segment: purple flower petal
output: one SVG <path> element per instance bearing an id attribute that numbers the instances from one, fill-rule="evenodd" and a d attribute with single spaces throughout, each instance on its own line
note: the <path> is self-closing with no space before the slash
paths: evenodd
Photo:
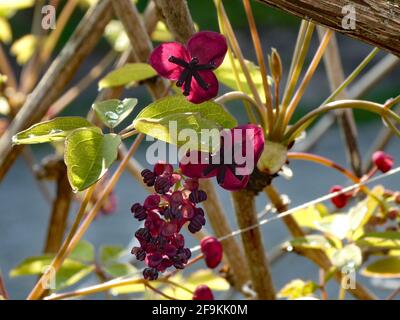
<path id="1" fill-rule="evenodd" d="M 205 64 L 214 63 L 215 67 L 218 67 L 223 62 L 225 55 L 227 51 L 227 45 L 225 37 L 219 33 L 208 31 L 201 31 L 192 36 L 187 43 L 187 47 L 190 54 L 192 58 L 195 57 L 199 59 L 199 64 Z"/>
<path id="2" fill-rule="evenodd" d="M 214 170 L 208 174 L 204 176 L 204 170 L 210 165 L 207 163 L 210 156 L 208 153 L 196 151 L 190 151 L 188 155 L 186 155 L 185 159 L 182 159 L 179 165 L 182 174 L 190 178 L 207 178 L 216 176 L 217 172 L 218 171 Z M 194 159 L 194 162 L 189 160 Z"/>
<path id="3" fill-rule="evenodd" d="M 192 79 L 190 93 L 188 97 L 188 100 L 193 103 L 198 104 L 211 99 L 217 96 L 218 92 L 219 85 L 216 77 L 212 71 L 207 70 L 203 71 L 198 72 L 203 81 L 208 85 L 208 90 L 201 87 L 195 78 Z"/>
<path id="4" fill-rule="evenodd" d="M 189 54 L 187 50 L 183 45 L 176 42 L 167 42 L 169 43 L 164 43 L 155 48 L 150 55 L 149 62 L 153 68 L 157 71 L 159 75 L 174 81 L 178 80 L 180 75 L 184 69 L 184 68 L 176 64 L 172 63 L 168 60 L 171 56 L 187 61 L 191 60 L 190 59 Z"/>
<path id="5" fill-rule="evenodd" d="M 242 189 L 246 187 L 249 180 L 250 176 L 243 176 L 241 180 L 233 174 L 230 170 L 226 170 L 223 182 L 219 183 L 220 186 L 225 189 L 231 191 L 237 191 Z"/>

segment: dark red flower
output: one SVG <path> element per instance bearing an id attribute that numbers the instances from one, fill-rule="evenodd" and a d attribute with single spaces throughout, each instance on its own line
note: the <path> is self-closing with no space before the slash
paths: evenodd
<path id="1" fill-rule="evenodd" d="M 200 246 L 206 263 L 209 268 L 213 268 L 217 267 L 220 262 L 221 262 L 223 254 L 223 249 L 221 244 L 219 240 L 214 237 L 210 236 L 207 236 L 201 240 Z"/>
<path id="2" fill-rule="evenodd" d="M 232 191 L 240 190 L 245 188 L 254 169 L 260 157 L 264 147 L 264 137 L 262 128 L 253 124 L 239 126 L 228 131 L 222 131 L 221 148 L 216 154 L 209 154 L 197 151 L 193 151 L 188 154 L 186 159 L 182 159 L 180 165 L 181 172 L 186 176 L 193 178 L 207 178 L 216 176 L 218 184 L 225 189 Z M 190 159 L 197 159 L 196 163 L 191 163 Z"/>
<path id="3" fill-rule="evenodd" d="M 373 162 L 380 171 L 384 173 L 387 172 L 393 168 L 394 160 L 390 155 L 382 151 L 376 151 L 372 156 L 372 158 Z"/>
<path id="4" fill-rule="evenodd" d="M 224 36 L 215 32 L 203 31 L 197 33 L 190 38 L 186 46 L 176 42 L 170 42 L 162 44 L 153 50 L 150 57 L 150 63 L 157 72 L 162 76 L 170 80 L 175 81 L 177 86 L 182 88 L 182 92 L 188 99 L 191 103 L 200 103 L 213 98 L 218 94 L 218 81 L 212 70 L 221 65 L 227 51 L 227 44 Z"/>
<path id="5" fill-rule="evenodd" d="M 206 285 L 200 285 L 198 286 L 197 286 L 193 294 L 192 300 L 214 300 L 214 297 L 212 292 L 210 288 Z"/>
<path id="6" fill-rule="evenodd" d="M 340 209 L 344 207 L 348 204 L 349 199 L 351 198 L 351 194 L 347 193 L 343 193 L 331 198 L 331 202 L 336 206 L 336 208 Z M 330 189 L 330 193 L 333 193 L 341 191 L 343 188 L 343 187 L 339 185 L 335 185 Z"/>

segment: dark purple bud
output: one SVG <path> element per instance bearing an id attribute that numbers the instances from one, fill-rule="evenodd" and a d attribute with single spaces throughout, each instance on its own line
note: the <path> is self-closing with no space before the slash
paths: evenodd
<path id="1" fill-rule="evenodd" d="M 169 178 L 165 177 L 157 177 L 157 178 L 154 185 L 155 191 L 160 194 L 166 194 L 172 186 L 172 185 Z"/>
<path id="2" fill-rule="evenodd" d="M 146 242 L 150 240 L 151 236 L 148 229 L 144 228 L 141 228 L 136 231 L 135 236 L 139 241 L 146 241 Z"/>
<path id="3" fill-rule="evenodd" d="M 131 251 L 131 253 L 135 255 L 137 260 L 142 261 L 144 260 L 146 256 L 146 251 L 139 247 L 134 247 Z"/>
<path id="4" fill-rule="evenodd" d="M 147 214 L 146 210 L 143 206 L 138 203 L 135 203 L 131 208 L 131 212 L 134 213 L 134 217 L 140 221 L 145 220 L 147 216 Z"/>
<path id="5" fill-rule="evenodd" d="M 157 175 L 155 173 L 148 169 L 144 169 L 141 173 L 141 175 L 143 178 L 143 182 L 149 187 L 154 185 Z"/>
<path id="6" fill-rule="evenodd" d="M 143 273 L 144 279 L 151 280 L 156 280 L 158 277 L 158 273 L 157 269 L 153 268 L 145 268 L 143 271 Z"/>
<path id="7" fill-rule="evenodd" d="M 201 190 L 194 190 L 190 193 L 189 197 L 189 200 L 194 203 L 199 203 L 205 201 L 207 199 L 207 195 L 205 191 Z"/>
<path id="8" fill-rule="evenodd" d="M 151 267 L 157 267 L 161 262 L 163 258 L 163 257 L 160 253 L 156 252 L 148 254 L 147 253 L 145 261 L 148 266 Z"/>
<path id="9" fill-rule="evenodd" d="M 143 205 L 145 209 L 150 210 L 158 208 L 158 207 L 160 203 L 160 196 L 158 195 L 151 195 L 147 197 L 146 198 Z"/>

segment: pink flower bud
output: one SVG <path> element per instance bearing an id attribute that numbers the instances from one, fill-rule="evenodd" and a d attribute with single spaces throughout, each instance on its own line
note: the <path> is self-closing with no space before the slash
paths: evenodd
<path id="1" fill-rule="evenodd" d="M 194 292 L 192 300 L 214 300 L 214 297 L 212 292 L 210 288 L 206 285 L 200 285 L 198 286 L 197 286 Z"/>
<path id="2" fill-rule="evenodd" d="M 200 244 L 202 253 L 203 253 L 206 264 L 209 268 L 214 268 L 218 266 L 222 259 L 223 253 L 223 249 L 221 244 L 219 240 L 214 237 L 210 236 L 209 236 L 202 239 Z"/>
<path id="3" fill-rule="evenodd" d="M 380 171 L 384 173 L 392 169 L 394 161 L 392 157 L 388 154 L 382 151 L 376 151 L 372 156 L 372 158 L 373 162 Z"/>
<path id="4" fill-rule="evenodd" d="M 351 197 L 351 195 L 344 193 L 331 198 L 331 202 L 339 209 L 345 207 Z M 330 193 L 333 193 L 341 191 L 343 188 L 343 187 L 339 185 L 335 185 L 330 189 Z"/>

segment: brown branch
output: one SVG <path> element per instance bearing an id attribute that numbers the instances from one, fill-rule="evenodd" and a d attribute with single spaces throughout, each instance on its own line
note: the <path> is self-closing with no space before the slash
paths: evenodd
<path id="1" fill-rule="evenodd" d="M 400 57 L 400 7 L 397 1 L 375 0 L 350 1 L 344 0 L 258 0 L 258 1 L 273 7 L 278 8 L 292 14 L 305 19 L 311 19 L 316 23 L 370 44 L 382 48 Z M 343 8 L 347 5 L 352 5 L 355 9 L 355 29 L 343 29 L 342 22 L 348 12 L 342 13 Z"/>
<path id="2" fill-rule="evenodd" d="M 362 174 L 362 169 L 361 156 L 358 145 L 357 138 L 357 128 L 354 119 L 353 113 L 351 109 L 346 110 L 339 110 L 335 111 L 336 115 L 345 143 L 346 151 L 348 160 L 355 174 L 360 178 Z M 333 92 L 344 82 L 345 78 L 343 68 L 336 37 L 334 33 L 325 53 L 324 58 L 325 66 L 331 90 Z M 337 99 L 344 99 L 348 98 L 347 90 L 343 90 L 337 97 Z M 318 27 L 318 33 L 321 41 L 326 30 L 324 27 Z"/>
<path id="3" fill-rule="evenodd" d="M 41 120 L 51 105 L 61 94 L 65 87 L 70 81 L 81 64 L 84 59 L 88 56 L 101 37 L 106 24 L 112 19 L 111 0 L 102 0 L 88 11 L 67 43 L 57 58 L 51 65 L 37 86 L 28 98 L 16 117 L 0 140 L 0 182 L 21 151 L 23 146 L 12 147 L 11 140 L 12 136 L 18 132 Z"/>
<path id="4" fill-rule="evenodd" d="M 261 300 L 273 300 L 276 298 L 275 291 L 264 247 L 261 232 L 259 226 L 248 231 L 241 233 L 242 242 L 247 260 L 252 284 L 252 288 L 257 294 L 257 298 Z M 242 229 L 255 225 L 258 223 L 257 215 L 255 205 L 255 196 L 252 191 L 244 190 L 231 192 L 237 221 L 239 228 Z"/>
<path id="5" fill-rule="evenodd" d="M 72 198 L 72 190 L 69 183 L 67 173 L 67 169 L 64 163 L 63 159 L 53 159 L 48 162 L 48 166 L 51 166 L 50 170 L 54 171 L 57 187 L 57 193 L 53 205 L 49 223 L 46 241 L 44 249 L 44 253 L 56 253 L 61 247 L 67 224 L 69 210 Z"/>

